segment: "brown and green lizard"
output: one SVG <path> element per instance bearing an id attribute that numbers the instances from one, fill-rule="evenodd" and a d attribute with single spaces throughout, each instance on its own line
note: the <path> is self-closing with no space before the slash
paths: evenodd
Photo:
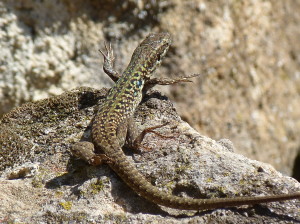
<path id="1" fill-rule="evenodd" d="M 171 43 L 171 39 L 169 33 L 157 33 L 148 35 L 135 50 L 128 66 L 121 76 L 113 68 L 114 55 L 110 45 L 106 47 L 106 53 L 101 52 L 104 57 L 104 70 L 116 83 L 109 91 L 106 99 L 99 109 L 92 122 L 92 142 L 80 142 L 75 144 L 72 148 L 72 152 L 92 165 L 98 165 L 102 163 L 106 163 L 120 176 L 123 181 L 133 189 L 136 193 L 150 201 L 163 206 L 179 209 L 192 210 L 212 209 L 232 206 L 247 205 L 261 203 L 295 199 L 300 199 L 300 192 L 285 194 L 268 196 L 227 198 L 217 199 L 201 199 L 185 198 L 171 195 L 161 191 L 150 183 L 136 168 L 127 158 L 123 152 L 122 148 L 126 142 L 134 148 L 137 148 L 147 132 L 154 132 L 153 130 L 164 125 L 149 128 L 138 134 L 133 118 L 134 113 L 138 105 L 141 101 L 144 93 L 155 85 L 168 85 L 176 83 L 189 81 L 190 78 L 198 75 L 194 75 L 171 80 L 165 79 L 151 78 L 152 73 L 161 62 Z"/>

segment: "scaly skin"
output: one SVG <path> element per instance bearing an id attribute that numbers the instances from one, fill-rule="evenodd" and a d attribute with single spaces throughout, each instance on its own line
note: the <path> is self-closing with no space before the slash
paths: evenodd
<path id="1" fill-rule="evenodd" d="M 121 76 L 116 73 L 112 68 L 113 54 L 111 48 L 107 49 L 107 55 L 101 52 L 105 59 L 104 69 L 113 80 L 117 80 L 116 84 L 109 92 L 105 102 L 101 106 L 93 121 L 92 128 L 92 141 L 95 148 L 95 152 L 101 152 L 105 154 L 95 154 L 92 144 L 87 145 L 81 142 L 73 147 L 73 152 L 93 165 L 98 165 L 105 161 L 122 179 L 127 184 L 137 193 L 141 196 L 157 204 L 172 208 L 188 210 L 197 210 L 221 208 L 231 206 L 247 205 L 268 202 L 296 199 L 300 199 L 300 192 L 296 193 L 269 196 L 253 197 L 243 197 L 219 199 L 200 199 L 184 198 L 164 193 L 150 183 L 148 181 L 125 156 L 122 149 L 126 139 L 133 145 L 137 145 L 142 139 L 145 133 L 138 135 L 129 132 L 134 129 L 133 116 L 137 106 L 142 100 L 143 93 L 156 84 L 165 85 L 186 81 L 193 76 L 172 80 L 150 79 L 151 74 L 160 63 L 162 58 L 165 54 L 169 47 L 171 42 L 170 35 L 166 33 L 160 33 L 156 34 L 150 34 L 146 38 L 135 50 L 129 65 Z M 132 139 L 132 136 L 136 137 L 138 143 Z"/>

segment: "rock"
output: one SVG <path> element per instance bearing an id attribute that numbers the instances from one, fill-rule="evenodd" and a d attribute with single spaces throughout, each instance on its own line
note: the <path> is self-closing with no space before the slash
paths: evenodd
<path id="1" fill-rule="evenodd" d="M 161 87 L 176 104 L 179 114 L 198 131 L 215 139 L 228 138 L 233 142 L 239 153 L 251 158 L 269 163 L 282 173 L 291 175 L 293 164 L 298 151 L 300 139 L 300 101 L 299 90 L 300 82 L 299 75 L 300 67 L 299 58 L 300 46 L 299 42 L 300 6 L 299 1 L 255 0 L 247 1 L 225 0 L 214 1 L 202 0 L 179 1 L 175 0 L 153 1 L 146 0 L 108 1 L 57 1 L 49 0 L 38 1 L 24 0 L 20 1 L 0 0 L 0 50 L 0 116 L 25 102 L 34 101 L 62 93 L 78 86 L 89 86 L 95 88 L 109 87 L 112 83 L 100 68 L 103 59 L 97 50 L 103 47 L 104 41 L 111 42 L 115 52 L 117 71 L 123 71 L 138 43 L 150 32 L 166 31 L 172 34 L 173 44 L 156 76 L 177 76 L 198 73 L 204 74 L 203 79 L 194 79 L 194 84 L 169 87 Z"/>
<path id="2" fill-rule="evenodd" d="M 92 222 L 96 223 L 115 222 L 129 223 L 160 222 L 176 223 L 189 222 L 205 223 L 209 222 L 246 223 L 286 223 L 299 222 L 300 212 L 300 200 L 289 201 L 196 212 L 171 209 L 153 204 L 135 194 L 108 166 L 92 167 L 70 155 L 70 146 L 82 138 L 87 138 L 90 120 L 107 93 L 107 89 L 96 90 L 91 88 L 81 87 L 58 96 L 26 104 L 13 110 L 4 116 L 0 122 L 0 155 L 1 173 L 0 186 L 1 198 L 0 217 L 1 222 L 51 223 L 58 222 Z M 156 135 L 147 134 L 142 145 L 152 150 L 135 153 L 128 149 L 123 149 L 129 159 L 133 161 L 141 173 L 154 185 L 168 193 L 184 197 L 205 198 L 268 195 L 300 191 L 300 184 L 292 178 L 282 175 L 271 166 L 257 161 L 251 160 L 228 149 L 229 140 L 222 141 L 225 145 L 200 134 L 180 119 L 172 104 L 166 97 L 155 91 L 151 91 L 146 95 L 135 116 L 141 128 L 149 127 L 168 122 L 170 123 L 157 131 L 170 138 L 162 138 Z M 30 175 L 11 175 L 22 167 L 39 167 Z"/>

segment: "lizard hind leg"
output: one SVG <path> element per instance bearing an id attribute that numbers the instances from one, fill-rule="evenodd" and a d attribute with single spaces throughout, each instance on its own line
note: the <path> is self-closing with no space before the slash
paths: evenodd
<path id="1" fill-rule="evenodd" d="M 80 142 L 78 142 L 72 145 L 71 150 L 72 154 L 77 157 L 78 157 L 86 162 L 91 165 L 96 166 L 100 165 L 104 163 L 111 163 L 112 161 L 109 157 L 104 154 L 96 154 L 94 151 L 94 144 L 90 142 L 84 141 Z"/>
<path id="2" fill-rule="evenodd" d="M 128 125 L 127 135 L 126 138 L 127 142 L 130 147 L 131 148 L 137 151 L 141 151 L 141 148 L 145 149 L 145 151 L 149 151 L 153 150 L 141 144 L 144 138 L 147 133 L 152 133 L 164 139 L 174 138 L 174 136 L 166 136 L 159 133 L 155 131 L 154 130 L 165 126 L 169 124 L 169 122 L 163 123 L 165 124 L 158 125 L 148 128 L 144 129 L 143 131 L 139 132 L 136 123 L 132 120 L 134 119 L 130 119 L 130 121 Z"/>

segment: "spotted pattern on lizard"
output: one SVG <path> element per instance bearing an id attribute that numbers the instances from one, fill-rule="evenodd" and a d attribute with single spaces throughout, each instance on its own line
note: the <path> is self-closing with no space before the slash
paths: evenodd
<path id="1" fill-rule="evenodd" d="M 268 202 L 296 199 L 300 199 L 300 192 L 287 194 L 253 197 L 244 197 L 212 199 L 197 199 L 174 196 L 161 191 L 150 183 L 136 168 L 134 164 L 129 161 L 122 151 L 122 147 L 126 141 L 133 147 L 138 147 L 146 132 L 153 132 L 156 127 L 144 130 L 142 133 L 137 133 L 133 117 L 134 112 L 141 101 L 144 93 L 155 85 L 168 85 L 183 82 L 187 82 L 191 78 L 199 75 L 195 75 L 184 77 L 177 79 L 160 79 L 151 77 L 153 72 L 160 63 L 167 51 L 171 43 L 171 36 L 167 33 L 157 33 L 148 35 L 135 50 L 128 66 L 124 72 L 120 76 L 113 68 L 114 55 L 110 45 L 106 47 L 107 53 L 100 52 L 104 55 L 104 70 L 116 83 L 110 90 L 105 101 L 100 107 L 92 122 L 92 143 L 82 142 L 75 144 L 72 148 L 73 153 L 93 165 L 98 165 L 104 162 L 108 164 L 121 178 L 124 182 L 128 185 L 139 195 L 157 204 L 177 209 L 192 210 L 213 209 L 231 206 L 247 205 Z"/>

